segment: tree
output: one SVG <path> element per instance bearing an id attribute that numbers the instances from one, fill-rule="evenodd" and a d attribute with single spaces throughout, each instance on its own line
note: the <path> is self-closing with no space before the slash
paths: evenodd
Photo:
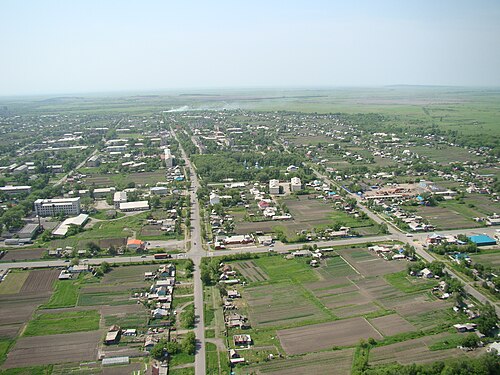
<path id="1" fill-rule="evenodd" d="M 475 334 L 473 333 L 471 333 L 462 338 L 461 343 L 462 346 L 468 348 L 477 348 L 480 340 L 479 341 L 479 337 Z"/>
<path id="2" fill-rule="evenodd" d="M 182 340 L 181 343 L 182 350 L 184 353 L 191 354 L 189 355 L 195 354 L 196 348 L 196 337 L 194 331 L 189 331 Z"/>
<path id="3" fill-rule="evenodd" d="M 480 308 L 480 316 L 477 320 L 478 330 L 482 333 L 488 336 L 491 336 L 496 328 L 496 323 L 497 325 L 498 319 L 495 309 L 492 305 L 487 302 L 487 303 Z"/>
<path id="4" fill-rule="evenodd" d="M 181 326 L 184 328 L 189 329 L 194 327 L 195 320 L 194 305 L 192 304 L 188 306 L 187 306 L 183 312 L 181 314 Z"/>
<path id="5" fill-rule="evenodd" d="M 165 343 L 164 343 L 160 341 L 151 349 L 151 354 L 155 359 L 160 360 L 164 358 L 165 354 Z"/>
<path id="6" fill-rule="evenodd" d="M 111 267 L 109 263 L 105 261 L 103 261 L 100 266 L 100 270 L 101 269 L 103 273 L 106 273 L 110 271 L 111 269 Z"/>
<path id="7" fill-rule="evenodd" d="M 92 253 L 97 253 L 101 251 L 100 245 L 99 247 L 95 242 L 88 242 L 86 245 L 87 249 Z"/>
<path id="8" fill-rule="evenodd" d="M 117 250 L 112 244 L 108 249 L 108 254 L 114 256 L 117 254 Z"/>
<path id="9" fill-rule="evenodd" d="M 76 257 L 72 259 L 70 265 L 75 266 L 75 265 L 79 265 L 80 261 L 78 257 Z"/>

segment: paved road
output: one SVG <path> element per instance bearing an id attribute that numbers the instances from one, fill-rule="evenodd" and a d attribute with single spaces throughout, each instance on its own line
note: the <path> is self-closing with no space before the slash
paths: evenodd
<path id="1" fill-rule="evenodd" d="M 188 254 L 194 263 L 194 271 L 193 275 L 194 285 L 194 302 L 196 319 L 194 331 L 197 339 L 197 350 L 195 354 L 195 375 L 206 375 L 205 337 L 203 299 L 203 287 L 201 279 L 200 265 L 202 257 L 206 255 L 202 247 L 200 209 L 196 193 L 200 185 L 196 174 L 190 160 L 181 145 L 173 129 L 172 132 L 179 143 L 182 157 L 185 161 L 187 173 L 190 173 L 191 187 L 189 192 L 190 196 L 191 204 L 191 243 L 190 249 Z"/>
<path id="2" fill-rule="evenodd" d="M 83 160 L 82 162 L 71 171 L 65 175 L 60 179 L 56 182 L 55 181 L 54 186 L 57 186 L 63 184 L 67 179 L 70 173 L 72 173 L 77 170 L 83 167 L 88 159 L 89 158 L 94 155 L 98 152 L 98 149 L 95 149 L 93 153 L 88 157 Z"/>

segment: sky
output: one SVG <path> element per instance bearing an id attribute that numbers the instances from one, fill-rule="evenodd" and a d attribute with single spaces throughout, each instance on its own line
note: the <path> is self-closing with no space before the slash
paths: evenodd
<path id="1" fill-rule="evenodd" d="M 187 0 L 140 1 L 88 0 L 54 1 L 2 0 L 0 11 L 0 96 L 126 91 L 145 91 L 230 88 L 299 88 L 400 85 L 500 86 L 500 0 L 457 0 L 333 1 L 253 0 L 249 1 Z"/>

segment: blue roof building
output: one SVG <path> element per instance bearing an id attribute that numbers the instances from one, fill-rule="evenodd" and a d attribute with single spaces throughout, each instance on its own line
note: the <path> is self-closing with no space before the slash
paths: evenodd
<path id="1" fill-rule="evenodd" d="M 478 246 L 485 246 L 496 245 L 496 240 L 486 235 L 471 235 L 473 236 L 468 236 L 469 239 Z"/>

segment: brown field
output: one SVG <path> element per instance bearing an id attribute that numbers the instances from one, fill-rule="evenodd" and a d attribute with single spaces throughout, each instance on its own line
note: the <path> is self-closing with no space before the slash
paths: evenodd
<path id="1" fill-rule="evenodd" d="M 9 249 L 2 259 L 4 261 L 14 261 L 40 259 L 46 249 Z"/>
<path id="2" fill-rule="evenodd" d="M 37 306 L 47 302 L 51 292 L 40 292 L 38 293 L 26 293 L 11 295 L 4 295 L 0 296 L 0 337 L 5 337 L 14 338 L 17 334 L 20 328 L 29 320 Z"/>
<path id="3" fill-rule="evenodd" d="M 4 365 L 5 368 L 11 368 L 58 363 L 86 361 L 93 361 L 97 359 L 97 350 L 103 331 L 94 331 L 92 332 L 86 332 L 66 334 L 32 337 L 22 337 L 18 339 L 14 347 L 9 353 L 6 361 Z"/>
<path id="4" fill-rule="evenodd" d="M 149 272 L 154 271 L 158 269 L 158 265 L 145 265 L 143 266 L 129 266 L 114 268 L 108 273 L 104 277 L 101 282 L 101 284 L 114 284 L 119 285 L 130 282 L 134 283 L 143 280 L 145 272 Z"/>
<path id="5" fill-rule="evenodd" d="M 142 236 L 159 236 L 164 234 L 164 232 L 160 230 L 161 226 L 159 225 L 146 225 L 141 229 L 140 234 Z"/>
<path id="6" fill-rule="evenodd" d="M 331 352 L 313 353 L 304 356 L 291 358 L 284 360 L 275 360 L 259 366 L 250 366 L 247 372 L 257 371 L 256 374 L 285 375 L 300 375 L 305 374 L 328 375 L 333 374 L 332 369 L 335 368 L 334 375 L 347 375 L 351 373 L 352 360 L 354 349 L 350 348 Z"/>
<path id="7" fill-rule="evenodd" d="M 234 264 L 237 269 L 248 281 L 253 282 L 264 281 L 269 279 L 268 275 L 259 267 L 252 261 L 243 261 Z"/>
<path id="8" fill-rule="evenodd" d="M 122 238 L 100 239 L 99 242 L 99 246 L 102 248 L 108 248 L 112 246 L 116 247 L 120 247 L 126 245 L 126 240 L 128 240 L 124 237 Z"/>
<path id="9" fill-rule="evenodd" d="M 429 336 L 422 338 L 410 340 L 390 345 L 373 348 L 370 352 L 369 361 L 370 365 L 375 365 L 396 362 L 403 364 L 420 363 L 427 363 L 447 359 L 453 357 L 462 357 L 467 354 L 463 351 L 458 349 L 452 349 L 432 351 L 428 349 L 427 345 L 447 335 L 445 333 L 433 336 Z"/>
<path id="10" fill-rule="evenodd" d="M 393 315 L 389 315 L 376 318 L 370 320 L 371 324 L 381 333 L 385 336 L 390 336 L 405 332 L 416 330 L 414 326 L 396 314 L 391 314 Z"/>
<path id="11" fill-rule="evenodd" d="M 26 281 L 21 289 L 21 293 L 44 292 L 52 291 L 55 280 L 58 278 L 60 271 L 52 269 L 53 270 L 37 270 L 31 271 Z"/>
<path id="12" fill-rule="evenodd" d="M 367 339 L 371 337 L 378 339 L 383 338 L 365 319 L 357 317 L 349 319 L 294 328 L 278 331 L 277 334 L 286 353 L 291 355 L 317 351 L 322 350 L 336 346 L 343 346 L 356 344 L 361 339 Z"/>

